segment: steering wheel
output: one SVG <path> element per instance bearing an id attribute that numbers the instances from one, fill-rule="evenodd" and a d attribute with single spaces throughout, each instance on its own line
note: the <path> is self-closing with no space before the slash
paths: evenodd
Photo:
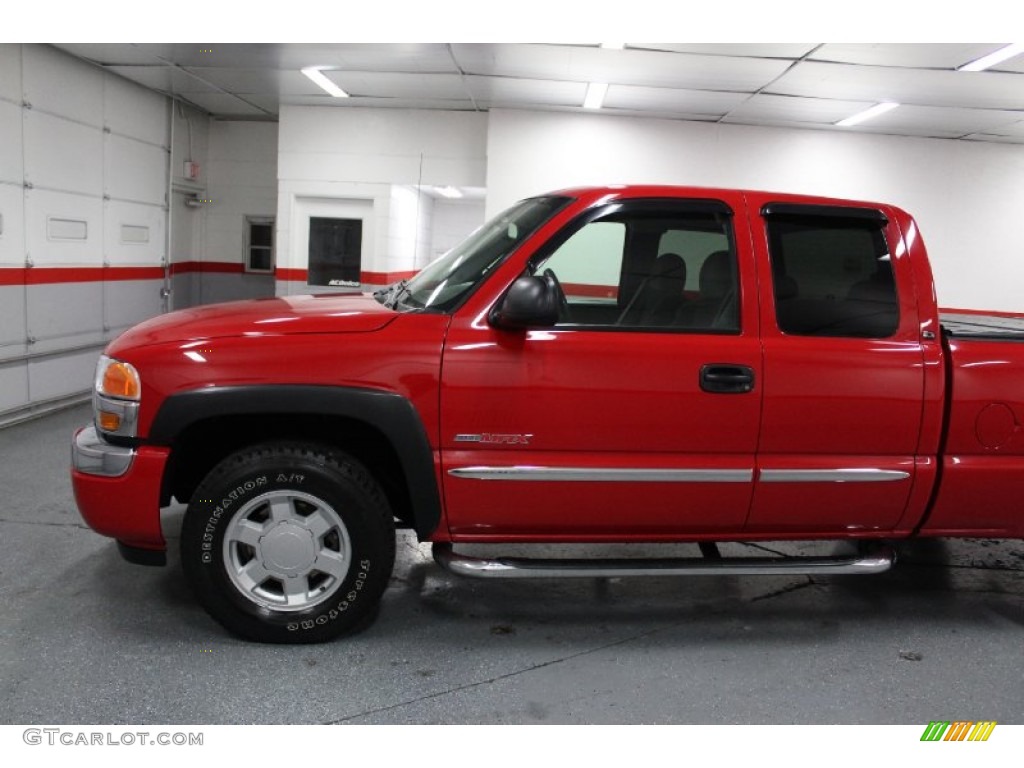
<path id="1" fill-rule="evenodd" d="M 569 306 L 566 295 L 556 275 L 552 269 L 548 268 L 543 271 L 542 276 L 550 290 L 555 291 L 558 298 L 559 320 L 569 320 Z"/>

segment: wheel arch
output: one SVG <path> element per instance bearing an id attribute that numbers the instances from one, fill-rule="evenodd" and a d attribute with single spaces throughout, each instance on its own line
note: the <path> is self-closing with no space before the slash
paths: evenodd
<path id="1" fill-rule="evenodd" d="M 161 504 L 169 503 L 172 496 L 185 503 L 203 478 L 222 459 L 245 446 L 277 440 L 316 441 L 343 450 L 360 459 L 380 483 L 397 518 L 413 527 L 421 540 L 428 538 L 440 522 L 441 506 L 429 437 L 416 409 L 408 399 L 396 393 L 360 388 L 292 385 L 214 387 L 174 394 L 166 399 L 154 418 L 147 442 L 172 448 L 162 487 Z"/>

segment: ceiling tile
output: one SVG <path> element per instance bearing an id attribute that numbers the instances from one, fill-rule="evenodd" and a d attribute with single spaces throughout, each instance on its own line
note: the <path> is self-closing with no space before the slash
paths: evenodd
<path id="1" fill-rule="evenodd" d="M 132 44 L 128 43 L 112 44 L 86 43 L 55 44 L 55 47 L 77 56 L 87 59 L 103 66 L 122 65 L 151 65 L 163 63 L 158 56 L 166 58 L 171 56 L 174 48 L 174 44 Z"/>
<path id="2" fill-rule="evenodd" d="M 355 97 L 340 99 L 335 99 L 325 94 L 321 97 L 315 96 L 302 96 L 291 98 L 286 103 L 290 106 L 320 106 L 343 109 L 357 107 L 447 110 L 460 111 L 476 111 L 473 103 L 468 99 L 422 99 L 413 97 L 401 98 L 369 97 Z"/>
<path id="3" fill-rule="evenodd" d="M 935 44 L 931 43 L 889 44 L 844 44 L 826 43 L 808 58 L 815 61 L 899 67 L 945 69 L 953 69 L 999 48 L 1003 44 L 979 43 Z"/>
<path id="4" fill-rule="evenodd" d="M 606 108 L 658 112 L 662 114 L 701 114 L 707 116 L 722 116 L 741 105 L 747 99 L 751 97 L 747 94 L 723 92 L 613 85 L 609 89 L 604 103 Z"/>
<path id="5" fill-rule="evenodd" d="M 955 136 L 981 132 L 1002 133 L 1002 129 L 1020 121 L 1021 115 L 1011 111 L 924 107 L 905 105 L 863 125 L 871 130 L 876 123 L 885 128 L 894 128 L 912 135 L 932 135 Z"/>
<path id="6" fill-rule="evenodd" d="M 815 124 L 819 126 L 832 124 L 869 107 L 872 103 L 864 102 L 762 94 L 758 94 L 748 99 L 729 112 L 724 121 L 732 123 L 783 125 Z"/>
<path id="7" fill-rule="evenodd" d="M 771 85 L 767 92 L 775 94 L 876 102 L 889 100 L 907 104 L 990 109 L 1024 109 L 1024 90 L 1018 76 L 1006 73 L 941 71 L 813 62 L 804 62 L 798 64 Z"/>
<path id="8" fill-rule="evenodd" d="M 727 57 L 634 50 L 609 50 L 580 46 L 459 44 L 453 46 L 456 58 L 464 71 L 469 74 L 582 82 L 605 82 L 613 84 L 753 92 L 775 79 L 790 65 L 785 61 L 738 57 Z"/>
<path id="9" fill-rule="evenodd" d="M 464 80 L 477 103 L 496 107 L 561 105 L 573 107 L 582 106 L 587 87 L 585 83 L 557 81 L 542 81 L 517 78 L 468 76 Z"/>
<path id="10" fill-rule="evenodd" d="M 446 44 L 368 43 L 351 43 L 347 44 L 276 44 L 276 67 L 282 69 L 299 69 L 309 66 L 326 66 L 337 69 L 365 71 L 429 73 L 458 73 L 457 69 Z"/>
<path id="11" fill-rule="evenodd" d="M 699 44 L 659 43 L 628 43 L 628 48 L 666 51 L 670 52 L 700 54 L 719 56 L 737 56 L 763 58 L 799 59 L 821 44 L 815 43 L 721 43 Z"/>
<path id="12" fill-rule="evenodd" d="M 183 70 L 163 65 L 151 65 L 149 66 L 111 66 L 106 68 L 108 71 L 134 81 L 149 88 L 167 93 L 176 94 L 185 92 L 198 93 L 206 92 L 215 93 L 219 90 L 213 85 L 191 75 Z"/>
<path id="13" fill-rule="evenodd" d="M 1003 136 L 987 134 L 973 134 L 961 138 L 967 140 L 997 143 L 1020 144 L 1024 144 L 1024 136 Z"/>
<path id="14" fill-rule="evenodd" d="M 212 67 L 189 67 L 185 70 L 194 77 L 225 91 L 242 94 L 271 93 L 320 93 L 323 91 L 299 71 L 284 71 L 266 68 L 245 68 L 241 69 Z"/>
<path id="15" fill-rule="evenodd" d="M 215 115 L 224 117 L 231 116 L 251 116 L 262 117 L 266 114 L 263 110 L 231 94 L 215 93 L 203 93 L 192 92 L 178 94 L 184 99 Z"/>
<path id="16" fill-rule="evenodd" d="M 323 73 L 352 96 L 395 98 L 408 98 L 420 100 L 435 99 L 459 100 L 467 97 L 466 89 L 459 75 L 447 74 L 431 74 L 345 71 L 327 71 Z"/>

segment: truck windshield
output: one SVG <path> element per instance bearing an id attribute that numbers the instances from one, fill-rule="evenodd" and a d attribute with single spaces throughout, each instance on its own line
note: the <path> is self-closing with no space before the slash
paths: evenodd
<path id="1" fill-rule="evenodd" d="M 495 217 L 475 231 L 463 242 L 427 266 L 407 283 L 397 285 L 378 294 L 378 300 L 395 308 L 447 312 L 458 306 L 504 259 L 570 200 L 562 197 L 541 197 L 522 201 Z"/>

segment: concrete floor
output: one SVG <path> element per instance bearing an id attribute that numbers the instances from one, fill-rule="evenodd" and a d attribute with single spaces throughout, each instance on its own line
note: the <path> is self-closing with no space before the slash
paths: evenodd
<path id="1" fill-rule="evenodd" d="M 677 723 L 924 724 L 940 718 L 1024 723 L 1024 541 L 922 542 L 904 550 L 901 563 L 889 574 L 871 577 L 777 577 L 489 582 L 458 579 L 438 569 L 427 549 L 403 533 L 395 573 L 377 621 L 365 633 L 326 645 L 286 647 L 254 645 L 229 636 L 195 604 L 184 582 L 173 540 L 169 568 L 147 568 L 122 562 L 113 543 L 87 530 L 75 511 L 67 476 L 70 432 L 90 417 L 84 406 L 0 432 L 0 723 L 132 724 L 227 723 Z M 170 527 L 181 521 L 178 511 L 167 516 Z"/>

